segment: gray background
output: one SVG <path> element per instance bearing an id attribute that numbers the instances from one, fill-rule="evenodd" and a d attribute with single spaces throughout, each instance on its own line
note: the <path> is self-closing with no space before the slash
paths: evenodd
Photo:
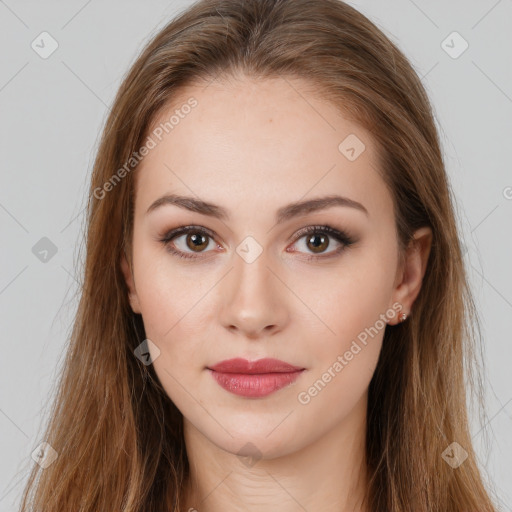
<path id="1" fill-rule="evenodd" d="M 34 449 L 40 444 L 39 430 L 46 418 L 44 406 L 54 389 L 76 306 L 75 260 L 81 235 L 86 189 L 101 128 L 120 81 L 144 43 L 190 2 L 73 0 L 69 2 L 0 0 L 0 137 L 2 152 L 0 180 L 0 219 L 2 243 L 0 273 L 0 305 L 2 324 L 2 356 L 0 360 L 0 512 L 15 511 Z M 434 106 L 450 179 L 456 193 L 461 235 L 467 249 L 465 257 L 482 322 L 486 367 L 486 402 L 488 416 L 483 425 L 472 419 L 472 434 L 481 461 L 499 493 L 501 510 L 512 511 L 512 393 L 511 378 L 512 284 L 511 259 L 512 177 L 511 166 L 512 106 L 511 37 L 512 0 L 461 1 L 363 0 L 350 3 L 376 23 L 407 55 L 423 81 Z M 59 43 L 56 51 L 44 60 L 30 45 L 45 30 Z M 50 239 L 57 253 L 37 254 L 43 237 Z M 454 59 L 463 47 L 458 36 L 446 38 L 455 30 L 470 46 Z"/>

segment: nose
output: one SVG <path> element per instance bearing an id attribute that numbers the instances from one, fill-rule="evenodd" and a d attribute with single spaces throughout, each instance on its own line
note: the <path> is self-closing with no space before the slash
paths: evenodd
<path id="1" fill-rule="evenodd" d="M 284 329 L 289 320 L 289 311 L 288 304 L 290 292 L 283 283 L 276 275 L 276 270 L 269 267 L 264 251 L 255 261 L 248 263 L 235 254 L 233 269 L 223 282 L 223 287 L 221 291 L 222 303 L 220 314 L 220 320 L 223 326 L 234 334 L 238 334 L 247 338 L 257 339 L 277 333 Z"/>

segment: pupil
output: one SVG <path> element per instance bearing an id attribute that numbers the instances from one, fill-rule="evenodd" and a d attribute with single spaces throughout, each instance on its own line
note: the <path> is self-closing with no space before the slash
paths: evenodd
<path id="1" fill-rule="evenodd" d="M 192 246 L 188 244 L 191 249 L 195 249 L 199 248 L 199 249 L 203 248 L 208 245 L 207 241 L 205 236 L 201 234 L 194 234 L 189 237 L 189 240 L 193 241 L 192 242 Z"/>
<path id="2" fill-rule="evenodd" d="M 327 238 L 323 235 L 312 235 L 309 239 L 308 243 L 312 244 L 313 248 L 316 249 L 320 248 L 321 249 L 325 250 L 328 246 L 328 242 Z M 320 243 L 314 243 L 315 238 L 316 239 L 320 239 Z M 321 251 L 317 251 L 315 252 L 319 252 Z"/>

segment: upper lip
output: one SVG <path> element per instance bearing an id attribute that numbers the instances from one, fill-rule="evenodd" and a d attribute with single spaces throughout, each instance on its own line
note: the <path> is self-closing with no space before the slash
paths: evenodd
<path id="1" fill-rule="evenodd" d="M 218 363 L 213 366 L 209 366 L 208 368 L 215 371 L 225 373 L 263 374 L 266 373 L 283 373 L 299 371 L 304 369 L 304 368 L 292 365 L 280 360 L 272 358 L 265 358 L 253 361 L 249 361 L 242 358 L 232 358 L 234 359 L 225 360 Z"/>

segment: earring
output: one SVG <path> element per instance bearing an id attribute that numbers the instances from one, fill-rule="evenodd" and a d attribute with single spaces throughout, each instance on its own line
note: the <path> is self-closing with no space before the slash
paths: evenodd
<path id="1" fill-rule="evenodd" d="M 400 323 L 404 322 L 406 320 L 407 316 L 405 313 L 401 312 L 399 315 L 398 319 Z"/>

